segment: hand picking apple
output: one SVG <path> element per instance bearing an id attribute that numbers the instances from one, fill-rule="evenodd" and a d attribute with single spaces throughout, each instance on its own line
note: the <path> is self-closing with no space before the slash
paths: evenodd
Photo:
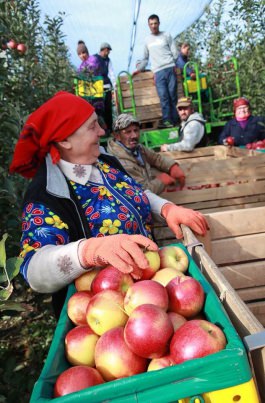
<path id="1" fill-rule="evenodd" d="M 108 264 L 112 265 L 122 272 L 127 273 L 131 273 L 132 277 L 137 278 L 141 278 L 141 269 L 143 270 L 149 268 L 149 262 L 144 253 L 143 248 L 152 251 L 158 251 L 158 246 L 153 241 L 148 238 L 141 235 L 132 235 L 121 234 L 117 235 L 114 235 L 110 237 L 90 238 L 80 243 L 79 252 L 79 258 L 82 266 L 87 268 L 94 266 L 104 267 Z"/>
<path id="2" fill-rule="evenodd" d="M 175 234 L 177 239 L 183 238 L 183 234 L 180 227 L 180 224 L 183 224 L 191 228 L 196 234 L 204 236 L 206 235 L 207 230 L 209 230 L 209 227 L 205 218 L 200 212 L 189 209 L 175 205 L 170 203 L 167 203 L 163 206 L 161 214 L 165 218 L 167 223 L 169 227 Z"/>

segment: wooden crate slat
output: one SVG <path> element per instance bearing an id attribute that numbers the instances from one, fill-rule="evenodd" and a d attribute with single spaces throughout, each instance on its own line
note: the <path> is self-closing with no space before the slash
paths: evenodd
<path id="1" fill-rule="evenodd" d="M 207 200 L 199 202 L 191 203 L 182 203 L 183 206 L 193 209 L 201 211 L 206 214 L 210 214 L 210 213 L 230 210 L 234 210 L 243 208 L 260 207 L 265 205 L 265 194 L 260 194 L 262 195 L 257 195 L 235 198 L 220 200 Z"/>
<path id="2" fill-rule="evenodd" d="M 153 85 L 153 87 L 150 86 L 146 87 L 141 86 L 140 88 L 134 88 L 134 95 L 135 99 L 138 97 L 142 97 L 146 98 L 151 97 L 157 97 L 158 101 L 159 100 L 156 89 Z M 124 90 L 122 91 L 122 95 L 124 99 L 130 97 L 131 97 L 131 95 L 129 89 L 128 90 Z"/>
<path id="3" fill-rule="evenodd" d="M 216 241 L 212 241 L 212 253 L 211 258 L 218 264 L 227 264 L 236 263 L 244 261 L 250 261 L 260 259 L 265 259 L 265 233 L 261 233 L 263 234 L 258 234 L 243 236 L 235 238 L 229 238 L 223 239 Z"/>
<path id="4" fill-rule="evenodd" d="M 238 290 L 237 291 L 238 294 L 243 301 L 248 302 L 255 300 L 261 300 L 265 298 L 265 286 L 259 286 L 261 287 L 249 288 Z"/>
<path id="5" fill-rule="evenodd" d="M 136 107 L 140 106 L 160 104 L 160 102 L 157 96 L 152 96 L 148 97 L 135 97 L 135 103 Z M 127 108 L 131 107 L 132 106 L 132 102 L 131 98 L 125 98 L 124 101 L 124 107 Z"/>
<path id="6" fill-rule="evenodd" d="M 265 286 L 265 260 L 261 260 L 263 261 L 259 261 L 237 264 L 220 267 L 220 271 L 230 283 L 234 289 L 238 290 L 242 288 L 247 288 L 261 286 Z M 265 292 L 264 295 L 265 298 Z"/>
<path id="7" fill-rule="evenodd" d="M 207 220 L 210 226 L 211 236 L 212 240 L 220 239 L 239 235 L 244 234 L 244 235 L 265 232 L 265 206 L 254 209 L 250 208 L 251 209 L 238 210 L 230 212 L 223 212 L 211 214 L 207 214 Z M 265 250 L 265 244 L 264 247 Z"/>
<path id="8" fill-rule="evenodd" d="M 259 302 L 251 302 L 247 304 L 247 305 L 251 311 L 258 319 L 263 326 L 265 326 L 265 301 L 261 301 Z"/>
<path id="9" fill-rule="evenodd" d="M 265 182 L 262 181 L 258 182 L 252 182 L 243 184 L 231 185 L 221 187 L 205 189 L 192 190 L 186 189 L 181 191 L 175 192 L 165 192 L 161 194 L 161 196 L 172 202 L 176 204 L 182 205 L 191 202 L 196 202 L 216 200 L 220 200 L 238 197 L 248 196 L 257 194 L 257 195 L 265 193 Z"/>

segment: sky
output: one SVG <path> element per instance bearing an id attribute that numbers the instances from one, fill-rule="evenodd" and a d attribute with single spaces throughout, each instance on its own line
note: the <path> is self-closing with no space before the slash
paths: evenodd
<path id="1" fill-rule="evenodd" d="M 62 30 L 65 35 L 65 42 L 69 50 L 72 62 L 75 67 L 79 66 L 81 62 L 76 53 L 77 44 L 78 40 L 82 40 L 86 43 L 90 54 L 98 53 L 102 42 L 107 42 L 111 45 L 112 49 L 110 56 L 116 75 L 122 71 L 134 72 L 136 61 L 142 58 L 144 39 L 149 33 L 147 22 L 149 15 L 156 14 L 160 16 L 160 30 L 170 32 L 173 38 L 178 35 L 202 15 L 205 8 L 212 0 L 111 0 L 40 0 L 40 7 L 42 14 L 42 19 L 46 13 L 51 17 L 56 17 L 60 11 L 65 13 L 64 22 Z"/>

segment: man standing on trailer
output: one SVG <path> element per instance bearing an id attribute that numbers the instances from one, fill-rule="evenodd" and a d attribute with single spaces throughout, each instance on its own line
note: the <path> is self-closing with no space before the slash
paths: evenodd
<path id="1" fill-rule="evenodd" d="M 161 106 L 162 112 L 162 123 L 158 128 L 169 128 L 174 126 L 178 123 L 179 119 L 176 109 L 177 97 L 177 78 L 175 70 L 175 64 L 178 54 L 176 45 L 170 34 L 159 30 L 160 22 L 159 17 L 154 14 L 148 17 L 148 23 L 151 33 L 151 34 L 146 37 L 145 42 L 143 59 L 136 66 L 138 71 L 144 71 L 150 57 L 151 67 L 154 74 L 155 83 Z"/>

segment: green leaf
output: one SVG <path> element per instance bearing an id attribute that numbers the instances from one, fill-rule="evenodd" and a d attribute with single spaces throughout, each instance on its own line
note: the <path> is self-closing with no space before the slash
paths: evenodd
<path id="1" fill-rule="evenodd" d="M 12 293 L 13 289 L 13 286 L 10 282 L 8 286 L 8 287 L 0 289 L 0 301 L 4 301 L 8 299 Z"/>
<path id="2" fill-rule="evenodd" d="M 5 242 L 8 237 L 8 235 L 6 232 L 3 236 L 1 241 L 0 242 L 0 267 L 6 267 L 6 257 Z"/>
<path id="3" fill-rule="evenodd" d="M 10 310 L 19 311 L 17 312 L 22 312 L 26 310 L 26 309 L 21 306 L 20 304 L 13 301 L 9 301 L 2 303 L 0 301 L 0 311 Z"/>
<path id="4" fill-rule="evenodd" d="M 21 263 L 22 265 L 23 259 L 18 257 L 17 257 L 14 257 L 7 259 L 6 265 L 6 269 L 8 277 L 10 281 L 15 277 L 18 275 L 20 268 Z M 0 278 L 0 283 L 1 281 L 1 276 Z"/>

